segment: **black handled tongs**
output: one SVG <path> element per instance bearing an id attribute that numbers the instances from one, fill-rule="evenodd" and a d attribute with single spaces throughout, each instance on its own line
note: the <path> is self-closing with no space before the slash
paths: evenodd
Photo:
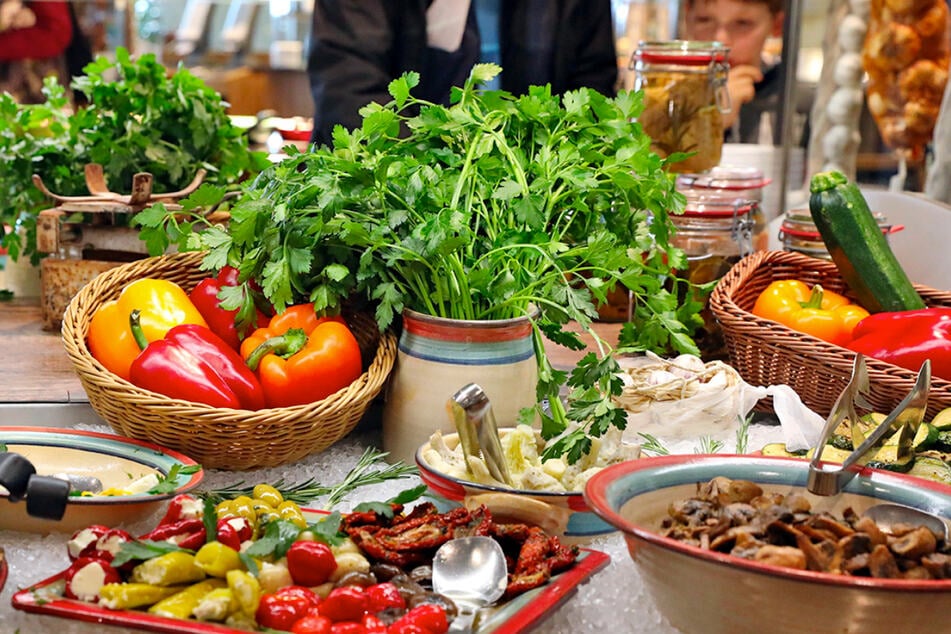
<path id="1" fill-rule="evenodd" d="M 837 427 L 846 419 L 852 422 L 853 438 L 857 438 L 855 422 L 859 419 L 855 407 L 872 408 L 866 399 L 869 389 L 869 381 L 864 355 L 856 354 L 850 381 L 837 399 L 827 420 L 809 467 L 807 489 L 814 494 L 826 496 L 838 494 L 858 470 L 855 466 L 858 460 L 887 433 L 894 428 L 900 429 L 898 448 L 898 458 L 906 457 L 913 449 L 913 439 L 923 419 L 927 405 L 931 379 L 930 359 L 923 363 L 913 389 L 898 405 L 853 451 L 840 465 L 821 462 L 822 451 Z"/>

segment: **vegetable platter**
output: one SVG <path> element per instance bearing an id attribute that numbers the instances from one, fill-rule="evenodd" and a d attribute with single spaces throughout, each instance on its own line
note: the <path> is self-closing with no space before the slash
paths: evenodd
<path id="1" fill-rule="evenodd" d="M 167 349 L 153 354 L 154 336 L 141 355 L 131 335 L 121 342 L 108 334 L 128 330 L 128 314 L 99 324 L 100 310 L 123 300 L 122 291 L 138 281 L 173 283 L 188 294 L 215 277 L 212 272 L 200 269 L 203 255 L 200 251 L 156 257 L 121 265 L 96 277 L 73 298 L 64 314 L 62 333 L 65 349 L 96 413 L 121 435 L 159 444 L 189 455 L 207 468 L 244 470 L 288 464 L 325 449 L 352 431 L 383 386 L 396 360 L 396 338 L 390 333 L 382 333 L 370 315 L 344 311 L 343 318 L 356 340 L 362 361 L 356 366 L 356 379 L 344 385 L 336 384 L 323 393 L 311 390 L 309 399 L 301 399 L 298 393 L 277 392 L 251 395 L 250 401 L 235 390 L 217 390 L 223 399 L 198 402 L 211 384 L 211 373 L 223 364 L 211 363 L 208 381 L 180 375 L 185 367 L 170 362 L 173 356 Z M 103 354 L 96 346 L 109 348 L 116 355 Z M 165 368 L 144 367 L 146 359 Z M 143 311 L 141 328 L 148 330 Z M 200 342 L 207 349 L 208 340 Z"/>
<path id="2" fill-rule="evenodd" d="M 107 526 L 91 526 L 75 533 L 67 545 L 72 563 L 68 569 L 15 593 L 12 602 L 15 609 L 77 620 L 159 632 L 236 633 L 263 628 L 309 633 L 313 618 L 352 623 L 355 617 L 349 611 L 359 605 L 364 632 L 445 632 L 455 607 L 431 592 L 423 591 L 418 600 L 411 594 L 423 589 L 391 564 L 382 564 L 360 536 L 364 521 L 383 521 L 387 508 L 393 516 L 391 526 L 398 531 L 400 517 L 448 518 L 453 514 L 431 511 L 426 502 L 403 515 L 399 504 L 367 503 L 348 515 L 305 509 L 276 500 L 279 516 L 257 515 L 248 498 L 225 499 L 216 506 L 189 496 L 175 497 L 157 528 L 136 540 L 123 541 L 106 557 L 99 548 L 101 543 L 110 543 Z M 480 614 L 475 632 L 515 634 L 530 629 L 569 597 L 576 587 L 607 564 L 609 556 L 597 551 L 571 549 L 577 555 L 570 566 L 522 593 L 517 588 L 500 603 Z M 175 588 L 191 591 L 174 600 L 167 584 L 187 572 L 197 572 Z M 271 487 L 259 485 L 254 488 L 254 501 L 281 495 Z M 518 564 L 510 572 L 510 589 L 519 583 Z M 177 529 L 187 525 L 201 537 L 191 543 L 193 535 Z M 208 541 L 205 526 L 214 527 L 216 539 Z M 196 548 L 194 554 L 175 546 L 174 542 Z M 399 629 L 412 621 L 424 629 Z M 202 615 L 204 620 L 182 617 L 191 613 Z M 422 543 L 418 552 L 433 552 Z M 142 598 L 151 593 L 167 599 Z M 394 576 L 381 581 L 384 570 Z M 427 558 L 417 560 L 426 569 Z"/>

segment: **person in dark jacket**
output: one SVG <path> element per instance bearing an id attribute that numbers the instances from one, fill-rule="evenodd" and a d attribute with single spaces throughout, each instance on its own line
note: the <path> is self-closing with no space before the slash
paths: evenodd
<path id="1" fill-rule="evenodd" d="M 313 141 L 329 145 L 334 125 L 341 124 L 350 130 L 360 125 L 359 108 L 371 102 L 388 103 L 391 99 L 386 86 L 406 71 L 418 71 L 421 83 L 412 91 L 416 97 L 447 105 L 451 86 L 461 86 L 475 63 L 495 60 L 502 68 L 499 88 L 521 95 L 531 85 L 550 84 L 555 94 L 586 86 L 612 96 L 616 89 L 617 69 L 611 0 L 315 0 L 308 69 L 315 108 Z"/>

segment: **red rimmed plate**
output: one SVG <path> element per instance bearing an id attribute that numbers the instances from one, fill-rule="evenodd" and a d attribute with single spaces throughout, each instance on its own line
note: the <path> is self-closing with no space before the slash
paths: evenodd
<path id="1" fill-rule="evenodd" d="M 87 622 L 175 634 L 245 634 L 247 630 L 237 630 L 220 624 L 176 619 L 156 616 L 143 611 L 125 610 L 110 610 L 95 604 L 63 598 L 65 570 L 57 574 L 15 593 L 11 602 L 15 609 Z M 545 585 L 520 595 L 509 601 L 484 611 L 473 634 L 519 634 L 527 631 L 569 599 L 577 587 L 608 564 L 610 557 L 603 552 L 582 548 L 577 562 L 573 567 L 555 576 Z M 307 515 L 314 517 L 327 513 L 323 511 L 304 509 Z"/>

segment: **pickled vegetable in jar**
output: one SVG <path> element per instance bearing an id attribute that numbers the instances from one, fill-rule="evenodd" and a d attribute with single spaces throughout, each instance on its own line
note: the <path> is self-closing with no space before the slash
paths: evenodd
<path id="1" fill-rule="evenodd" d="M 721 157 L 724 132 L 722 114 L 730 112 L 730 101 L 726 86 L 728 67 L 727 54 L 729 49 L 718 42 L 695 42 L 675 40 L 667 42 L 641 42 L 632 57 L 631 68 L 635 73 L 634 89 L 643 91 L 645 108 L 637 120 L 653 141 L 651 148 L 662 158 L 677 153 L 691 153 L 684 160 L 669 164 L 672 172 L 690 173 L 703 172 L 719 164 Z"/>
<path id="2" fill-rule="evenodd" d="M 742 258 L 754 251 L 766 250 L 768 241 L 766 223 L 757 202 L 722 193 L 702 194 L 688 193 L 685 211 L 681 214 L 672 214 L 671 219 L 675 229 L 670 241 L 672 245 L 684 251 L 688 261 L 687 275 L 680 274 L 693 285 L 700 285 L 719 280 Z M 705 304 L 701 314 L 705 325 L 694 337 L 705 361 L 727 359 L 723 335 L 708 307 L 708 295 L 696 298 Z"/>

